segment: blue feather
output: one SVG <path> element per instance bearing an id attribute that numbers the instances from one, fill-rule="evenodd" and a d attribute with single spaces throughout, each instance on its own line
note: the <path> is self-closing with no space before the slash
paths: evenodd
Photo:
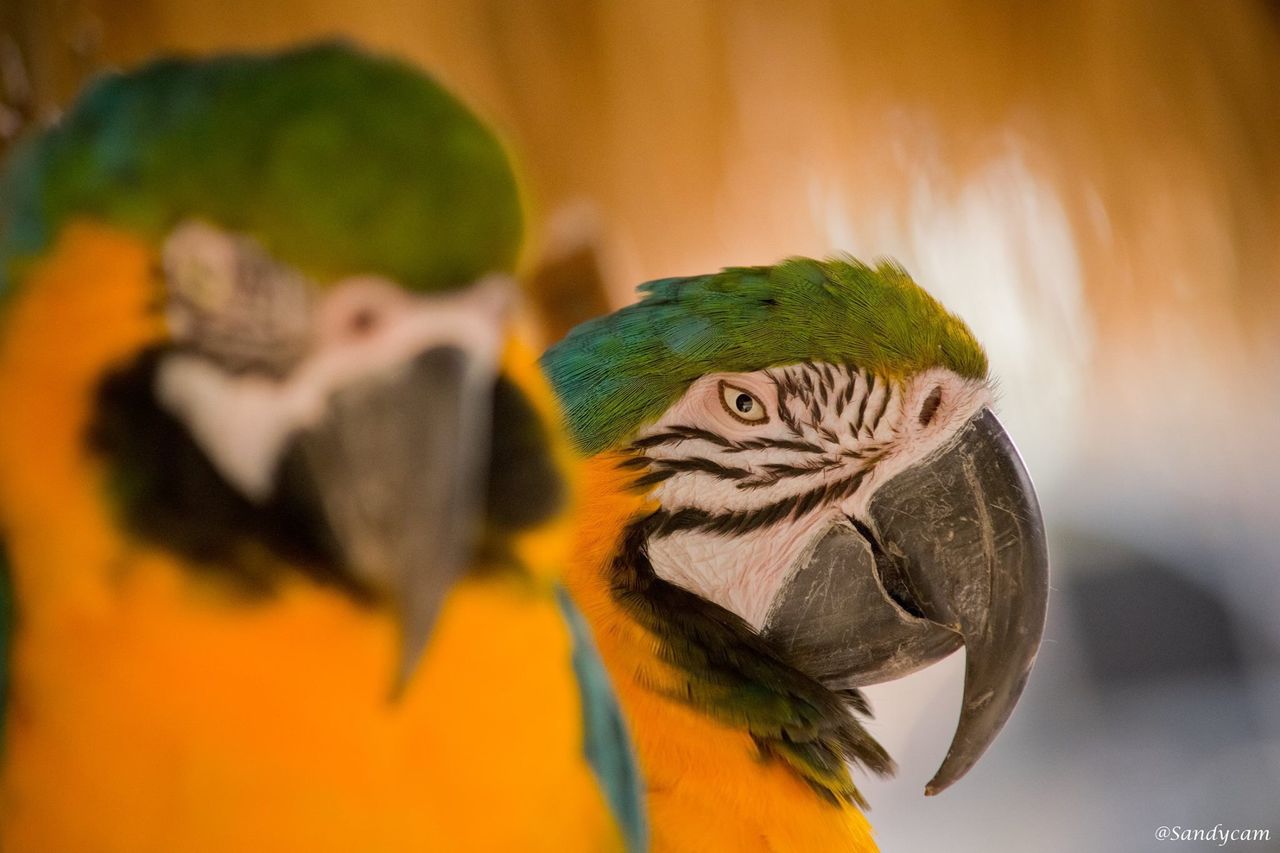
<path id="1" fill-rule="evenodd" d="M 647 850 L 647 830 L 642 782 L 622 716 L 607 674 L 597 654 L 588 627 L 564 589 L 557 586 L 557 597 L 574 642 L 572 662 L 580 693 L 584 726 L 584 751 L 604 790 L 612 812 L 622 828 L 629 851 Z"/>

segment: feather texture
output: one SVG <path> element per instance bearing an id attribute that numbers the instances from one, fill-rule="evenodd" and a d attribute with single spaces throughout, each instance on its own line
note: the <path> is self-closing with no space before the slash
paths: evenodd
<path id="1" fill-rule="evenodd" d="M 783 659 L 741 618 L 713 603 L 656 576 L 644 551 L 654 515 L 631 524 L 622 535 L 610 573 L 614 592 L 625 611 L 659 640 L 659 656 L 680 673 L 675 683 L 658 686 L 661 691 L 733 726 L 745 726 L 763 756 L 783 760 L 817 791 L 834 802 L 866 804 L 853 783 L 846 761 L 856 763 L 879 775 L 893 774 L 895 767 L 885 750 L 869 735 L 854 713 L 870 714 L 866 701 L 857 690 L 838 696 Z"/>
<path id="2" fill-rule="evenodd" d="M 716 372 L 748 372 L 801 361 L 848 362 L 885 378 L 897 378 L 939 365 L 966 377 L 984 378 L 988 369 L 985 354 L 964 323 L 915 283 L 901 267 L 886 261 L 873 268 L 849 257 L 819 261 L 797 257 L 770 267 L 728 268 L 715 275 L 657 280 L 640 286 L 641 302 L 581 325 L 543 356 L 542 362 L 566 410 L 570 430 L 579 449 L 590 454 L 619 447 L 641 427 L 655 420 L 701 375 Z"/>

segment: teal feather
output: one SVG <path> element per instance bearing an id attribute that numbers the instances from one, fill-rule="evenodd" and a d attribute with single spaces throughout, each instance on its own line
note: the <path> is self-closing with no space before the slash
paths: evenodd
<path id="1" fill-rule="evenodd" d="M 612 811 L 622 830 L 629 851 L 647 850 L 647 833 L 643 787 L 620 709 L 603 665 L 597 654 L 587 625 L 564 589 L 557 586 L 558 601 L 573 638 L 573 668 L 580 693 L 584 726 L 584 751 L 592 768 L 603 788 Z"/>
<path id="2" fill-rule="evenodd" d="M 698 377 L 715 372 L 748 372 L 801 361 L 822 361 L 854 365 L 887 378 L 900 378 L 938 365 L 966 377 L 984 378 L 988 372 L 985 354 L 963 322 L 947 311 L 898 266 L 884 261 L 874 268 L 848 257 L 823 261 L 795 258 L 771 267 L 729 268 L 713 275 L 652 281 L 639 287 L 640 302 L 579 326 L 543 356 L 542 363 L 564 407 L 569 428 L 578 448 L 588 455 L 619 446 L 643 426 L 657 419 Z"/>
<path id="3" fill-rule="evenodd" d="M 198 216 L 254 236 L 275 256 L 325 281 L 358 273 L 382 274 L 416 290 L 436 290 L 465 284 L 486 273 L 513 268 L 523 227 L 516 181 L 504 151 L 492 133 L 445 90 L 406 64 L 365 55 L 339 44 L 323 44 L 274 55 L 233 55 L 203 60 L 164 60 L 128 74 L 111 74 L 91 84 L 58 124 L 20 145 L 0 185 L 0 294 L 21 277 L 21 265 L 44 252 L 67 222 L 82 216 L 157 240 L 179 220 Z"/>

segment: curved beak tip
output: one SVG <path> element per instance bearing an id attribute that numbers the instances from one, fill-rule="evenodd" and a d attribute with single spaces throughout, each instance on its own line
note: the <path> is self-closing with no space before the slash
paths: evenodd
<path id="1" fill-rule="evenodd" d="M 1023 690 L 1038 651 L 1046 614 L 1048 590 L 1048 554 L 1043 520 L 1031 481 L 1011 440 L 991 412 L 983 408 L 945 449 L 893 478 L 874 496 L 869 510 L 889 551 L 897 556 L 901 575 L 925 618 L 941 626 L 951 626 L 959 633 L 967 652 L 961 715 L 947 756 L 924 792 L 936 796 L 966 774 L 978 761 L 1006 723 Z"/>

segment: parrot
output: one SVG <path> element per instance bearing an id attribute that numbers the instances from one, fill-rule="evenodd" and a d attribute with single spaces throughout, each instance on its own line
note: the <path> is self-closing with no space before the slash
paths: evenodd
<path id="1" fill-rule="evenodd" d="M 884 776 L 896 771 L 891 758 L 863 724 L 871 712 L 861 688 L 911 673 L 965 647 L 963 707 L 951 747 L 925 794 L 943 791 L 975 764 L 1007 720 L 1028 678 L 1043 632 L 1048 586 L 1048 556 L 1042 515 L 1026 468 L 995 414 L 987 355 L 970 330 L 891 260 L 868 265 L 843 255 L 823 261 L 797 257 L 769 266 L 729 267 L 716 274 L 662 279 L 639 286 L 640 301 L 578 326 L 541 356 L 575 447 L 585 460 L 579 542 L 565 581 L 591 627 L 628 719 L 647 795 L 652 850 L 661 851 L 868 851 L 877 849 L 850 767 Z"/>
<path id="2" fill-rule="evenodd" d="M 0 723 L 0 848 L 11 851 L 448 850 L 611 851 L 646 847 L 642 789 L 610 680 L 560 577 L 572 548 L 578 473 L 512 285 L 523 225 L 518 177 L 499 138 L 451 93 L 409 65 L 335 41 L 268 52 L 165 59 L 92 81 L 64 115 L 15 149 L 0 186 L 0 598 Z"/>

